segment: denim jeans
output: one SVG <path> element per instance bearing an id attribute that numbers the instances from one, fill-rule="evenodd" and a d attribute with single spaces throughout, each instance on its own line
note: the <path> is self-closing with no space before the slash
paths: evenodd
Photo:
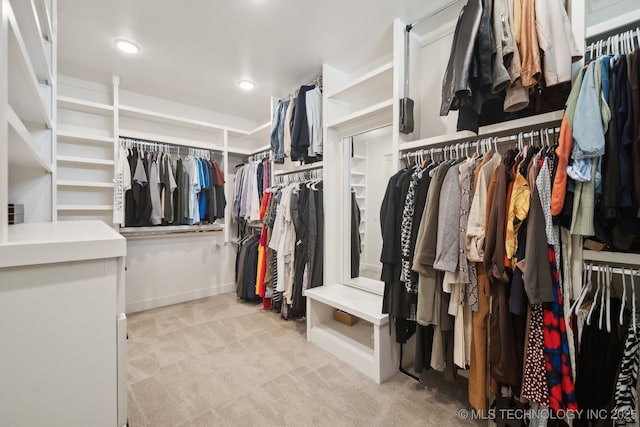
<path id="1" fill-rule="evenodd" d="M 271 133 L 271 150 L 273 153 L 275 163 L 284 163 L 284 129 L 286 112 L 290 101 L 286 100 L 280 102 L 274 114 Z"/>

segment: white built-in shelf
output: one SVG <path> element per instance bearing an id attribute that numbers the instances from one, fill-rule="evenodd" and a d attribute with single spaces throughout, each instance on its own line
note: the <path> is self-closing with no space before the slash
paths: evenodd
<path id="1" fill-rule="evenodd" d="M 353 160 L 366 160 L 366 156 L 360 155 L 354 155 L 350 158 Z"/>
<path id="2" fill-rule="evenodd" d="M 252 155 L 266 151 L 270 149 L 272 147 L 269 145 L 265 145 L 254 149 L 235 147 L 229 147 L 227 151 L 231 154 L 237 154 L 243 156 L 247 156 Z"/>
<path id="3" fill-rule="evenodd" d="M 353 176 L 358 176 L 358 177 L 362 176 L 366 176 L 366 173 L 360 172 L 353 172 L 353 171 L 349 173 Z"/>
<path id="4" fill-rule="evenodd" d="M 92 114 L 105 115 L 113 114 L 114 108 L 112 105 L 101 103 L 65 96 L 57 96 L 57 102 L 58 108 L 75 111 Z"/>
<path id="5" fill-rule="evenodd" d="M 393 99 L 389 99 L 354 112 L 338 120 L 328 123 L 327 127 L 335 129 L 344 134 L 353 134 L 370 130 L 376 127 L 380 127 L 390 125 L 393 120 L 392 114 L 393 106 Z"/>
<path id="6" fill-rule="evenodd" d="M 271 145 L 269 144 L 267 144 L 252 150 L 250 154 L 255 154 L 270 150 L 271 149 Z"/>
<path id="7" fill-rule="evenodd" d="M 200 141 L 181 138 L 158 134 L 137 131 L 120 128 L 120 137 L 126 137 L 136 139 L 140 139 L 181 146 L 222 152 L 224 148 L 220 146 L 210 143 L 204 141 Z"/>
<path id="8" fill-rule="evenodd" d="M 111 211 L 114 207 L 110 205 L 58 205 L 57 208 L 58 211 L 71 211 L 84 212 L 105 211 Z"/>
<path id="9" fill-rule="evenodd" d="M 57 187 L 66 187 L 89 188 L 110 189 L 114 188 L 114 183 L 106 182 L 90 182 L 67 180 L 57 180 Z"/>
<path id="10" fill-rule="evenodd" d="M 583 261 L 592 261 L 613 264 L 636 266 L 640 265 L 640 254 L 617 252 L 603 251 L 583 250 Z"/>
<path id="11" fill-rule="evenodd" d="M 323 162 L 322 161 L 309 164 L 305 164 L 290 170 L 284 170 L 274 171 L 272 175 L 277 176 L 292 174 L 306 171 L 310 170 L 323 169 Z"/>
<path id="12" fill-rule="evenodd" d="M 331 320 L 323 324 L 314 326 L 314 334 L 320 333 L 328 335 L 340 342 L 345 343 L 370 358 L 373 359 L 374 354 L 373 330 L 370 324 L 363 322 L 359 322 L 351 326 L 340 323 L 336 321 Z"/>
<path id="13" fill-rule="evenodd" d="M 354 315 L 362 319 L 375 325 L 382 325 L 388 323 L 388 314 L 382 314 L 382 296 L 367 292 L 351 287 L 343 285 L 326 285 L 324 286 L 303 290 L 305 296 Z"/>
<path id="14" fill-rule="evenodd" d="M 119 257 L 126 256 L 126 240 L 110 227 L 101 221 L 56 221 L 58 222 L 28 223 L 12 225 L 8 227 L 7 243 L 0 243 L 0 268 L 39 264 L 58 263 L 73 261 Z"/>
<path id="15" fill-rule="evenodd" d="M 363 184 L 356 184 L 352 183 L 351 186 L 357 188 L 364 188 L 367 187 Z"/>
<path id="16" fill-rule="evenodd" d="M 74 140 L 86 142 L 107 143 L 113 143 L 115 138 L 99 135 L 94 134 L 87 132 L 81 132 L 62 130 L 58 130 L 57 135 L 58 139 Z"/>
<path id="17" fill-rule="evenodd" d="M 20 24 L 20 32 L 27 50 L 29 52 L 34 71 L 39 82 L 44 83 L 51 84 L 53 80 L 52 75 L 52 71 L 50 58 L 51 54 L 51 44 L 43 38 L 44 31 L 41 29 L 39 16 L 34 3 L 29 0 L 24 0 L 11 3 L 16 19 Z"/>
<path id="18" fill-rule="evenodd" d="M 174 234 L 205 232 L 219 232 L 224 230 L 224 224 L 203 224 L 201 225 L 166 225 L 139 227 L 120 227 L 120 233 L 124 236 L 130 237 Z"/>
<path id="19" fill-rule="evenodd" d="M 57 157 L 57 161 L 63 163 L 87 164 L 88 165 L 110 166 L 114 166 L 114 161 L 110 160 L 90 158 L 77 157 L 73 156 L 67 156 L 59 155 Z"/>
<path id="20" fill-rule="evenodd" d="M 234 128 L 228 128 L 228 131 L 231 136 L 237 136 L 244 137 L 252 139 L 258 139 L 262 138 L 266 139 L 269 138 L 271 131 L 271 121 L 260 125 L 253 129 L 249 131 L 242 130 Z"/>
<path id="21" fill-rule="evenodd" d="M 172 123 L 183 127 L 199 129 L 224 130 L 224 127 L 219 125 L 199 120 L 191 119 L 185 117 L 153 111 L 132 106 L 123 105 L 119 105 L 119 112 L 121 116 L 163 123 Z"/>
<path id="22" fill-rule="evenodd" d="M 522 132 L 549 127 L 557 126 L 561 123 L 564 111 L 559 110 L 551 112 L 508 121 L 486 126 L 480 127 L 477 135 L 469 131 L 463 131 L 450 134 L 440 135 L 432 137 L 400 144 L 399 147 L 400 151 L 406 151 L 418 148 L 475 141 L 480 138 L 493 137 L 510 136 Z"/>
<path id="23" fill-rule="evenodd" d="M 387 92 L 391 93 L 393 86 L 393 61 L 384 64 L 365 74 L 359 76 L 351 80 L 340 86 L 335 90 L 327 93 L 327 98 L 349 103 L 356 102 L 369 96 L 373 93 L 382 93 Z"/>
<path id="24" fill-rule="evenodd" d="M 272 124 L 270 120 L 269 122 L 263 124 L 257 127 L 250 132 L 248 136 L 256 138 L 264 138 L 266 139 L 270 137 Z"/>
<path id="25" fill-rule="evenodd" d="M 9 103 L 23 122 L 38 124 L 43 124 L 50 130 L 53 126 L 50 112 L 43 93 L 51 93 L 51 87 L 40 84 L 29 56 L 28 51 L 14 15 L 9 6 L 7 15 L 9 20 L 9 74 L 10 78 L 9 91 Z"/>
<path id="26" fill-rule="evenodd" d="M 53 29 L 52 24 L 51 13 L 49 8 L 49 4 L 47 0 L 35 0 L 35 5 L 37 10 L 39 22 L 42 30 L 42 34 L 45 39 L 50 42 L 53 40 Z"/>
<path id="27" fill-rule="evenodd" d="M 27 169 L 40 168 L 46 172 L 51 173 L 53 168 L 50 162 L 44 158 L 42 153 L 35 144 L 30 133 L 16 114 L 11 107 L 7 106 L 7 116 L 10 127 L 9 132 L 9 144 L 8 155 L 9 165 Z"/>

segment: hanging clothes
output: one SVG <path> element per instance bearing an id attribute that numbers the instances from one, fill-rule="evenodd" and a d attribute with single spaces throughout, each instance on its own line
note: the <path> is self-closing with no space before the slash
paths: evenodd
<path id="1" fill-rule="evenodd" d="M 256 295 L 262 297 L 264 306 L 280 313 L 284 318 L 305 316 L 306 308 L 306 301 L 303 295 L 303 289 L 323 285 L 322 263 L 317 261 L 322 259 L 323 216 L 322 211 L 322 185 L 318 180 L 292 183 L 284 186 L 272 186 L 266 187 L 259 210 L 261 229 L 258 248 L 257 273 L 254 284 Z"/>
<path id="2" fill-rule="evenodd" d="M 501 122 L 561 108 L 569 92 L 565 88 L 571 80 L 571 65 L 582 57 L 574 39 L 565 6 L 562 2 L 547 0 L 474 0 L 466 3 L 462 8 L 458 18 L 448 63 L 443 79 L 440 116 L 448 115 L 450 110 L 459 110 L 457 130 L 469 130 L 477 133 L 480 126 Z"/>

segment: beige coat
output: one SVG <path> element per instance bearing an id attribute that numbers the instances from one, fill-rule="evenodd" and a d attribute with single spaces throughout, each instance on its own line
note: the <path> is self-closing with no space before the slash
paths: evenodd
<path id="1" fill-rule="evenodd" d="M 571 64 L 583 57 L 574 39 L 570 22 L 562 1 L 556 0 L 535 0 L 535 15 L 539 47 L 544 52 L 543 63 L 543 67 L 546 86 L 551 86 L 571 80 Z"/>

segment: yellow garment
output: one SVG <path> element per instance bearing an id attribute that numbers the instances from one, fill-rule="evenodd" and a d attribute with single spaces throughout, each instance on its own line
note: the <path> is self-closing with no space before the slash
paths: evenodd
<path id="1" fill-rule="evenodd" d="M 530 191 L 527 180 L 520 172 L 518 167 L 514 182 L 507 215 L 506 237 L 505 246 L 507 259 L 512 260 L 517 250 L 518 244 L 517 235 L 523 221 L 527 218 L 530 206 Z"/>
<path id="2" fill-rule="evenodd" d="M 264 296 L 263 286 L 266 273 L 266 267 L 265 258 L 266 254 L 265 251 L 265 246 L 258 244 L 258 259 L 256 279 L 255 288 L 255 294 L 260 296 Z"/>

